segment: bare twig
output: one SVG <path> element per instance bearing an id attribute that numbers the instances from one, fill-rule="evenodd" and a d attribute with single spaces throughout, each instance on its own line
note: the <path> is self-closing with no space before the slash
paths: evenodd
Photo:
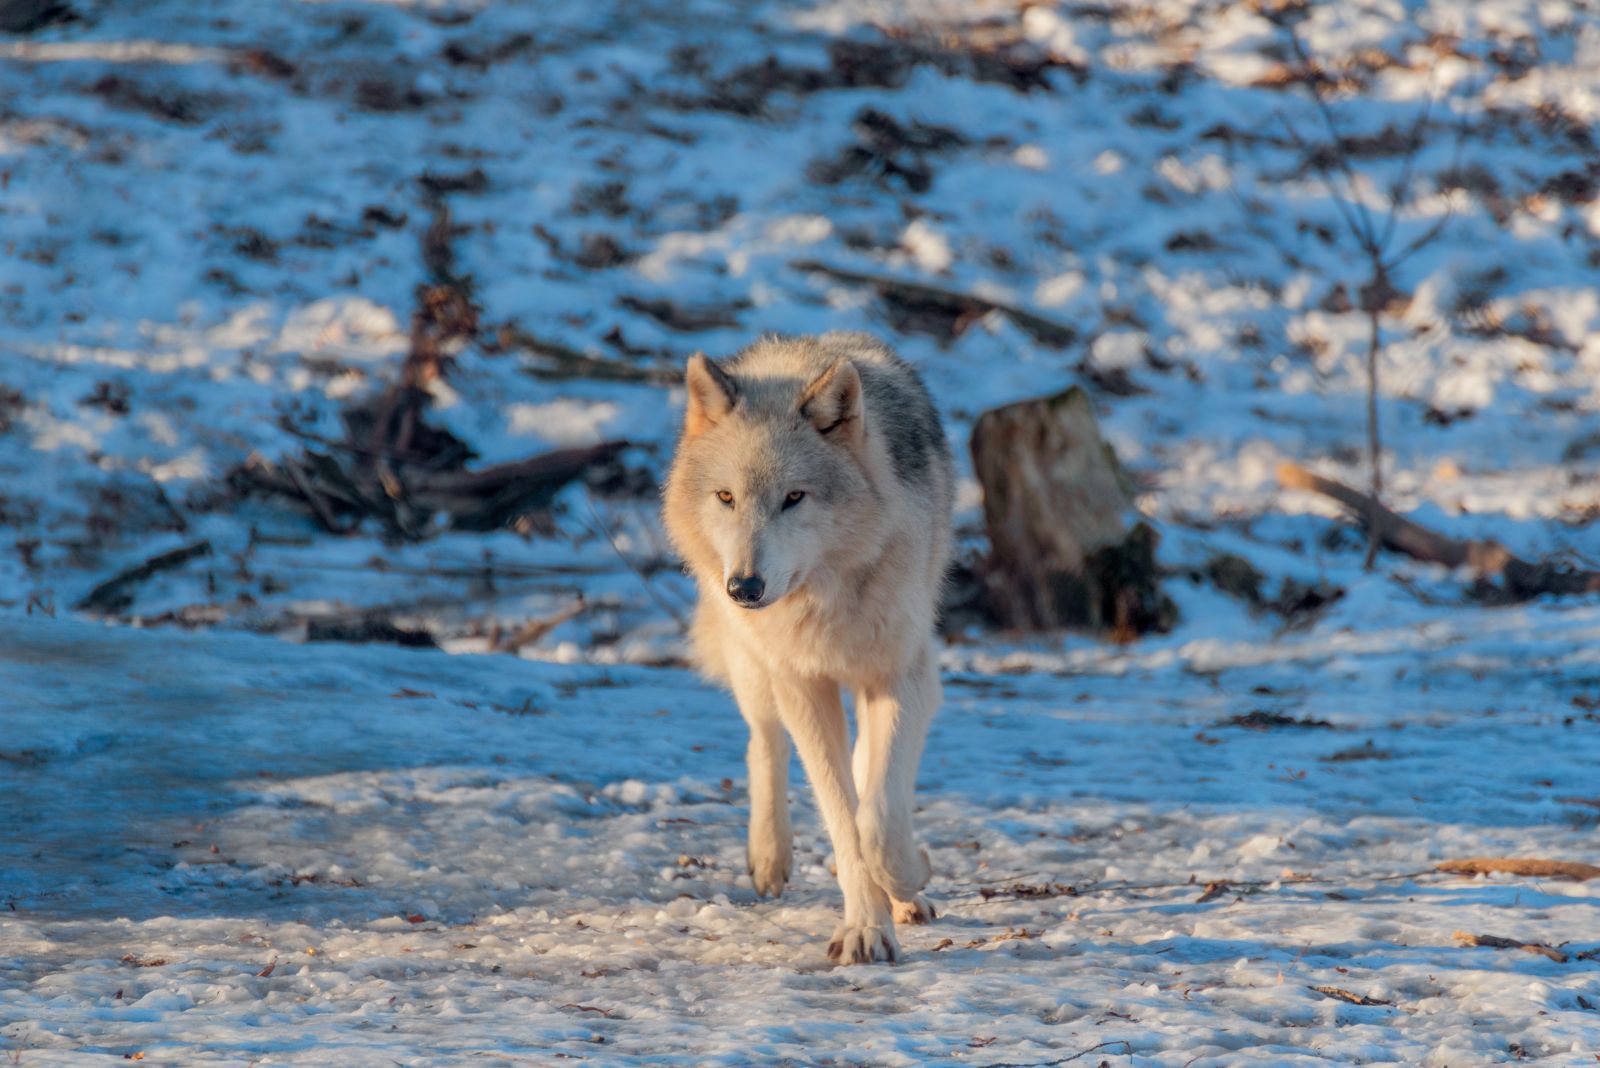
<path id="1" fill-rule="evenodd" d="M 976 1068 L 1050 1068 L 1077 1060 L 1095 1052 L 1119 1045 L 1124 1047 L 1122 1055 L 1132 1056 L 1132 1044 L 1124 1040 L 1111 1040 L 1100 1043 L 1059 1059 L 1039 1062 L 1000 1062 L 978 1066 Z"/>
<path id="2" fill-rule="evenodd" d="M 1370 571 L 1380 546 L 1380 525 L 1377 513 L 1383 497 L 1382 452 L 1378 401 L 1380 390 L 1380 357 L 1383 347 L 1382 316 L 1397 292 L 1391 278 L 1400 264 L 1440 235 L 1453 217 L 1453 203 L 1448 207 L 1445 216 L 1397 254 L 1390 253 L 1402 207 L 1408 202 L 1416 159 L 1425 139 L 1434 104 L 1432 92 L 1409 129 L 1400 174 L 1388 191 L 1388 208 L 1380 229 L 1361 196 L 1358 179 L 1316 65 L 1294 25 L 1288 24 L 1289 43 L 1302 71 L 1302 78 L 1329 138 L 1328 153 L 1311 153 L 1291 122 L 1280 115 L 1292 141 L 1322 174 L 1326 187 L 1347 228 L 1368 262 L 1368 279 L 1359 289 L 1359 306 L 1368 321 L 1366 413 L 1370 511 L 1367 526 L 1369 534 L 1364 565 Z M 1331 168 L 1343 178 L 1343 191 L 1329 173 Z"/>
<path id="3" fill-rule="evenodd" d="M 322 494 L 314 487 L 297 459 L 285 456 L 281 465 L 299 493 L 307 503 L 314 515 L 327 532 L 335 534 L 343 534 L 351 532 L 352 525 L 338 523 Z"/>
<path id="4" fill-rule="evenodd" d="M 679 609 L 662 596 L 652 580 L 637 563 L 624 553 L 591 499 L 590 510 L 598 530 L 605 538 L 619 559 L 639 580 L 652 600 L 672 617 L 677 624 L 681 632 L 688 633 L 688 622 Z"/>
<path id="5" fill-rule="evenodd" d="M 197 557 L 210 554 L 212 550 L 210 541 L 199 541 L 158 555 L 123 571 L 98 585 L 73 607 L 78 611 L 90 611 L 105 614 L 122 610 L 132 602 L 131 588 L 162 572 L 174 569 Z"/>
<path id="6" fill-rule="evenodd" d="M 563 576 L 599 575 L 608 573 L 607 568 L 583 565 L 516 565 L 498 564 L 493 566 L 451 565 L 445 564 L 426 567 L 413 567 L 391 564 L 380 559 L 358 564 L 321 561 L 306 561 L 291 557 L 274 563 L 274 567 L 320 571 L 353 572 L 375 571 L 379 573 L 450 579 L 462 578 L 491 580 L 499 578 L 533 580 Z"/>

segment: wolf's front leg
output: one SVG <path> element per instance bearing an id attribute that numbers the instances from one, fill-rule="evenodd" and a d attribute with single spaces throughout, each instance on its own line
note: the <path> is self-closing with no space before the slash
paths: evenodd
<path id="1" fill-rule="evenodd" d="M 920 893 L 932 874 L 925 851 L 917 845 L 913 830 L 914 788 L 928 728 L 940 701 L 940 686 L 932 648 L 919 655 L 899 678 L 858 692 L 856 709 L 858 738 L 854 764 L 860 800 L 856 820 L 864 863 L 873 880 L 894 900 L 896 918 L 908 922 L 926 922 L 935 916 L 932 904 Z"/>
<path id="2" fill-rule="evenodd" d="M 844 917 L 829 943 L 829 955 L 841 963 L 847 964 L 896 960 L 899 954 L 889 899 L 870 875 L 862 859 L 856 824 L 856 797 L 852 779 L 847 726 L 837 684 L 824 680 L 774 679 L 780 715 L 796 744 L 833 846 L 844 903 Z"/>
<path id="3" fill-rule="evenodd" d="M 792 835 L 787 798 L 790 743 L 779 715 L 771 681 L 764 670 L 749 663 L 730 666 L 736 702 L 751 732 L 747 752 L 750 800 L 750 819 L 748 831 L 748 868 L 758 895 L 780 897 L 792 870 Z"/>

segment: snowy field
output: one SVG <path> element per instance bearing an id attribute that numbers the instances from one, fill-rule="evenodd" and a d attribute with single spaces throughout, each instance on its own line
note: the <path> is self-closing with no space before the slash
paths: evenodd
<path id="1" fill-rule="evenodd" d="M 1389 504 L 1457 537 L 1496 537 L 1528 558 L 1594 558 L 1600 489 L 1600 9 L 1587 2 L 1148 3 L 312 2 L 82 2 L 82 20 L 0 38 L 0 1062 L 22 1064 L 760 1064 L 1577 1066 L 1600 1058 L 1600 881 L 1447 874 L 1434 865 L 1475 855 L 1600 863 L 1600 603 L 1582 597 L 1493 607 L 1470 594 L 1471 578 L 1387 554 L 1364 571 L 1362 538 L 1322 500 L 1277 488 L 1280 460 L 1363 484 L 1366 266 L 1346 227 L 1352 198 L 1382 224 L 1401 181 L 1380 379 Z M 825 836 L 796 774 L 797 873 L 782 901 L 757 901 L 744 872 L 744 734 L 731 702 L 684 668 L 679 622 L 689 592 L 661 538 L 653 496 L 683 407 L 676 371 L 693 350 L 726 355 L 759 333 L 863 328 L 886 337 L 926 375 L 958 448 L 963 553 L 983 547 L 966 433 L 984 408 L 1084 383 L 1160 534 L 1179 626 L 1125 647 L 1081 637 L 1023 643 L 963 622 L 943 650 L 947 693 L 920 779 L 939 921 L 901 931 L 902 965 L 832 969 L 823 951 L 839 902 Z M 567 489 L 531 529 L 394 541 L 373 522 L 340 537 L 285 500 L 242 495 L 231 471 L 341 437 L 340 415 L 399 376 L 419 285 L 439 278 L 442 241 L 478 307 L 478 325 L 432 386 L 429 414 L 491 465 L 562 446 L 628 439 L 621 468 Z M 93 614 L 73 608 L 107 578 L 168 551 L 206 545 Z M 929 285 L 1022 314 L 919 302 L 859 276 Z M 1255 605 L 1219 589 L 1217 561 L 1232 555 L 1262 572 Z M 372 624 L 438 648 L 305 640 Z M 1306 90 L 1291 23 L 1333 101 L 1325 118 Z"/>

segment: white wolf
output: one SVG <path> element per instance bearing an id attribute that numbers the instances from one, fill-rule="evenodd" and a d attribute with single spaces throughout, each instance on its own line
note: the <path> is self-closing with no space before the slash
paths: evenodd
<path id="1" fill-rule="evenodd" d="M 829 955 L 843 964 L 895 959 L 899 952 L 893 922 L 927 922 L 934 911 L 920 893 L 930 877 L 929 860 L 913 839 L 913 789 L 927 731 L 941 696 L 932 631 L 951 546 L 952 462 L 938 416 L 914 369 L 877 341 L 863 334 L 829 333 L 815 338 L 764 338 L 720 365 L 698 353 L 688 361 L 686 421 L 664 494 L 665 526 L 700 588 L 692 642 L 702 670 L 731 689 L 751 732 L 748 754 L 751 806 L 747 859 L 755 887 L 762 895 L 779 895 L 791 871 L 792 845 L 787 800 L 787 773 L 792 735 L 832 842 L 845 913 L 829 944 Z M 852 758 L 840 687 L 854 693 L 857 737 Z"/>

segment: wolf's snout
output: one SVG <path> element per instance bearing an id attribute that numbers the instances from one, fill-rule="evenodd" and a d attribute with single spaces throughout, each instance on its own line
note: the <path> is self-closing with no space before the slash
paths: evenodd
<path id="1" fill-rule="evenodd" d="M 759 604 L 765 592 L 765 581 L 760 575 L 753 574 L 746 576 L 733 576 L 728 579 L 726 587 L 729 598 L 744 607 L 753 607 Z"/>

